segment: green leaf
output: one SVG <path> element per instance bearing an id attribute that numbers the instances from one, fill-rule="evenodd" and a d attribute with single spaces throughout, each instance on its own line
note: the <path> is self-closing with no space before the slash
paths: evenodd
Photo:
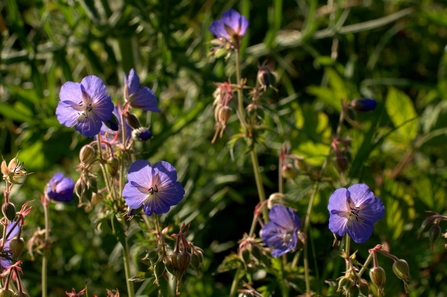
<path id="1" fill-rule="evenodd" d="M 23 122 L 33 123 L 33 117 L 31 113 L 25 107 L 25 105 L 21 104 L 19 105 L 24 108 L 20 108 L 13 107 L 7 104 L 3 103 L 0 102 L 0 114 L 4 115 L 7 118 L 9 118 L 16 121 Z"/>
<path id="2" fill-rule="evenodd" d="M 397 129 L 400 136 L 402 136 L 405 141 L 410 142 L 415 138 L 417 134 L 418 126 L 417 115 L 412 102 L 410 98 L 404 93 L 394 88 L 390 88 L 388 95 L 386 99 L 385 106 L 387 112 L 392 122 Z"/>

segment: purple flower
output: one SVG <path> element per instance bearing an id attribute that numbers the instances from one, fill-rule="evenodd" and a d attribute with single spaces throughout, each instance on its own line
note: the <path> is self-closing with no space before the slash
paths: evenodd
<path id="1" fill-rule="evenodd" d="M 168 212 L 171 206 L 178 204 L 184 196 L 185 192 L 180 182 L 177 182 L 177 176 L 176 169 L 169 163 L 165 161 L 160 161 L 152 166 L 147 160 L 136 160 L 130 167 L 128 175 L 128 182 L 125 186 L 123 192 L 123 197 L 130 208 L 135 209 L 142 207 L 146 215 L 150 216 L 152 213 L 161 214 Z"/>
<path id="2" fill-rule="evenodd" d="M 133 130 L 132 132 L 132 136 L 135 140 L 144 142 L 145 141 L 149 140 L 152 136 L 152 133 L 148 128 L 144 127 L 140 127 L 138 128 Z"/>
<path id="3" fill-rule="evenodd" d="M 267 246 L 274 247 L 272 254 L 273 257 L 278 257 L 295 249 L 298 241 L 298 233 L 301 225 L 300 223 L 300 219 L 291 208 L 287 208 L 282 205 L 274 205 L 269 212 L 270 221 L 266 224 L 264 226 L 261 231 L 261 236 L 262 240 Z"/>
<path id="4" fill-rule="evenodd" d="M 131 69 L 128 77 L 124 73 L 124 79 L 125 99 L 129 102 L 132 107 L 137 108 L 148 111 L 160 112 L 157 106 L 158 102 L 156 97 L 153 91 L 149 87 L 144 87 L 140 88 L 140 80 L 138 76 L 133 69 Z"/>
<path id="5" fill-rule="evenodd" d="M 222 14 L 221 20 L 217 20 L 213 21 L 209 27 L 209 29 L 217 38 L 221 38 L 233 42 L 234 46 L 238 47 L 239 41 L 245 34 L 249 23 L 247 19 L 234 9 L 230 9 Z"/>
<path id="6" fill-rule="evenodd" d="M 375 196 L 366 184 L 355 184 L 347 189 L 343 188 L 337 189 L 331 196 L 329 200 L 328 209 L 330 213 L 329 224 L 329 229 L 335 234 L 339 236 L 343 236 L 347 233 L 356 243 L 365 243 L 371 236 L 376 222 L 384 216 L 385 208 L 380 198 Z"/>
<path id="7" fill-rule="evenodd" d="M 59 95 L 60 101 L 56 110 L 57 119 L 62 124 L 68 127 L 73 127 L 85 137 L 91 137 L 99 133 L 103 121 L 110 120 L 114 107 L 111 98 L 107 95 L 105 86 L 101 79 L 95 76 L 87 76 L 80 83 L 70 82 L 66 82 L 61 88 Z"/>
<path id="8" fill-rule="evenodd" d="M 55 201 L 64 202 L 68 202 L 73 200 L 74 182 L 71 178 L 65 177 L 62 173 L 58 173 L 53 176 L 53 178 L 47 183 L 45 193 L 48 198 Z"/>
<path id="9" fill-rule="evenodd" d="M 117 106 L 115 106 L 113 113 L 116 117 L 118 120 L 117 127 L 117 131 L 115 131 L 109 128 L 103 123 L 101 128 L 100 133 L 103 138 L 110 143 L 112 143 L 116 142 L 121 143 L 122 139 L 122 127 L 123 127 L 121 119 L 121 108 Z M 126 146 L 132 136 L 132 129 L 129 124 L 125 120 L 125 132 Z"/>
<path id="10" fill-rule="evenodd" d="M 366 98 L 360 98 L 352 101 L 350 104 L 355 110 L 360 111 L 373 111 L 375 108 L 377 104 L 377 103 L 374 99 Z"/>
<path id="11" fill-rule="evenodd" d="M 20 229 L 19 223 L 17 222 L 11 222 L 7 225 L 6 230 L 6 239 L 4 244 L 3 245 L 2 250 L 2 254 L 5 256 L 0 257 L 0 264 L 2 268 L 3 269 L 4 269 L 12 265 L 12 253 L 10 249 L 10 243 L 13 238 L 19 233 Z"/>

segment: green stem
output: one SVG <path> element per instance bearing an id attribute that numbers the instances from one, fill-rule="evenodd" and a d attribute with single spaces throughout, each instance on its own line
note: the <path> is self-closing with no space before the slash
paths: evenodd
<path id="1" fill-rule="evenodd" d="M 131 281 L 130 260 L 129 253 L 129 249 L 127 240 L 127 236 L 124 241 L 123 248 L 123 257 L 125 274 L 127 287 L 128 295 L 128 297 L 134 297 L 135 295 L 133 282 Z M 123 218 L 121 222 L 122 222 L 124 230 L 126 230 L 125 218 L 124 220 Z"/>
<path id="2" fill-rule="evenodd" d="M 43 253 L 42 262 L 42 274 L 41 278 L 42 292 L 42 297 L 46 297 L 47 295 L 47 271 L 49 252 L 48 247 L 47 249 L 46 244 L 48 244 L 50 238 L 49 234 L 50 230 L 49 217 L 49 208 L 48 201 L 44 201 L 43 203 L 44 209 L 45 231 L 45 248 Z M 47 199 L 46 197 L 42 199 Z"/>
<path id="3" fill-rule="evenodd" d="M 239 275 L 242 269 L 241 267 L 238 267 L 235 274 L 232 284 L 229 297 L 232 297 L 236 295 L 238 287 L 239 279 Z"/>

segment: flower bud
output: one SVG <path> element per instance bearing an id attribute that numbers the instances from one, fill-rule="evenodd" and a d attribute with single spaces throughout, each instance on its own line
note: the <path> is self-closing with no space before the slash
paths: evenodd
<path id="1" fill-rule="evenodd" d="M 191 267 L 197 271 L 198 271 L 199 266 L 203 263 L 204 259 L 203 255 L 203 251 L 201 248 L 194 246 L 191 243 L 191 261 L 190 263 Z"/>
<path id="2" fill-rule="evenodd" d="M 341 172 L 347 171 L 349 164 L 347 157 L 343 155 L 340 153 L 341 154 L 337 154 L 336 158 L 336 162 L 337 166 Z"/>
<path id="3" fill-rule="evenodd" d="M 434 223 L 430 228 L 428 234 L 429 232 L 429 239 L 431 243 L 436 242 L 441 236 L 442 231 L 440 226 L 438 225 L 440 224 Z"/>
<path id="4" fill-rule="evenodd" d="M 398 259 L 398 260 L 394 262 L 392 267 L 393 271 L 397 277 L 405 282 L 409 281 L 410 277 L 410 271 L 408 263 L 403 259 Z"/>
<path id="5" fill-rule="evenodd" d="M 14 294 L 14 297 L 29 297 L 29 295 L 27 293 L 23 292 L 18 292 Z"/>
<path id="6" fill-rule="evenodd" d="M 272 80 L 275 78 L 274 76 L 267 66 L 260 66 L 258 72 L 257 77 L 259 82 L 261 86 L 265 88 L 270 86 L 272 84 Z"/>
<path id="7" fill-rule="evenodd" d="M 16 210 L 14 204 L 10 202 L 6 203 L 5 202 L 2 206 L 2 212 L 4 216 L 5 217 L 10 221 L 11 221 L 15 218 L 16 214 Z"/>
<path id="8" fill-rule="evenodd" d="M 350 105 L 352 107 L 357 111 L 373 111 L 375 108 L 377 104 L 377 103 L 374 99 L 366 98 L 358 98 L 360 99 L 356 99 L 351 102 Z"/>
<path id="9" fill-rule="evenodd" d="M 22 252 L 23 252 L 24 246 L 25 244 L 23 238 L 14 238 L 10 240 L 10 251 L 14 260 L 17 260 Z"/>
<path id="10" fill-rule="evenodd" d="M 79 154 L 79 158 L 81 162 L 85 163 L 89 163 L 96 157 L 96 153 L 94 148 L 92 146 L 88 145 L 84 145 L 81 149 Z"/>
<path id="11" fill-rule="evenodd" d="M 14 293 L 10 290 L 8 288 L 8 290 L 1 288 L 0 289 L 0 297 L 14 297 Z"/>
<path id="12" fill-rule="evenodd" d="M 74 191 L 78 197 L 82 197 L 82 196 L 85 192 L 86 186 L 82 179 L 78 179 L 76 183 L 75 184 L 75 189 Z"/>
<path id="13" fill-rule="evenodd" d="M 370 270 L 369 275 L 371 280 L 379 289 L 383 287 L 386 281 L 386 275 L 385 271 L 382 267 L 378 266 L 379 267 L 374 267 Z"/>
<path id="14" fill-rule="evenodd" d="M 252 243 L 251 246 L 251 252 L 254 258 L 255 258 L 260 261 L 262 260 L 263 255 L 263 251 L 261 247 L 256 243 Z"/>
<path id="15" fill-rule="evenodd" d="M 114 177 L 118 173 L 119 167 L 119 162 L 118 158 L 114 157 L 112 157 L 107 160 L 106 169 L 107 173 L 111 176 Z"/>
<path id="16" fill-rule="evenodd" d="M 219 119 L 221 123 L 226 123 L 230 117 L 232 113 L 232 111 L 230 107 L 228 106 L 222 106 L 219 111 Z"/>
<path id="17" fill-rule="evenodd" d="M 338 285 L 337 292 L 338 292 L 343 289 L 343 290 L 347 290 L 351 287 L 353 286 L 353 281 L 351 277 L 349 276 L 345 276 L 341 277 L 338 283 Z"/>
<path id="18" fill-rule="evenodd" d="M 282 166 L 281 173 L 284 178 L 290 179 L 294 179 L 298 174 L 297 170 L 293 167 L 294 166 L 289 164 L 285 164 Z"/>
<path id="19" fill-rule="evenodd" d="M 295 167 L 303 171 L 303 172 L 307 172 L 308 170 L 308 166 L 304 158 L 302 157 L 296 157 L 294 163 Z"/>
<path id="20" fill-rule="evenodd" d="M 365 296 L 368 296 L 369 294 L 369 285 L 367 281 L 365 279 L 361 278 L 358 283 L 357 285 L 359 288 L 361 294 Z"/>
<path id="21" fill-rule="evenodd" d="M 360 291 L 358 287 L 356 286 L 351 286 L 347 291 L 347 297 L 359 297 Z"/>
<path id="22" fill-rule="evenodd" d="M 141 128 L 135 129 L 132 132 L 132 136 L 134 140 L 141 141 L 145 141 L 149 140 L 152 136 L 152 133 L 148 130 L 150 129 L 143 127 L 139 127 Z"/>
<path id="23" fill-rule="evenodd" d="M 239 250 L 239 256 L 243 263 L 246 265 L 250 263 L 251 254 L 249 250 L 248 250 L 246 246 L 245 246 Z"/>
<path id="24" fill-rule="evenodd" d="M 97 205 L 103 201 L 103 195 L 100 193 L 93 192 L 91 196 L 91 200 L 92 206 L 93 206 Z"/>
<path id="25" fill-rule="evenodd" d="M 132 129 L 137 129 L 141 127 L 140 121 L 136 115 L 129 112 L 127 112 L 125 116 L 126 116 L 126 120 L 129 125 Z"/>
<path id="26" fill-rule="evenodd" d="M 282 203 L 284 198 L 284 194 L 280 193 L 274 193 L 270 195 L 267 202 L 267 206 L 270 210 L 274 205 L 278 204 L 280 204 Z"/>
<path id="27" fill-rule="evenodd" d="M 178 251 L 177 258 L 178 270 L 182 271 L 186 271 L 186 270 L 190 264 L 191 256 L 189 252 L 185 251 L 180 251 L 179 253 Z"/>

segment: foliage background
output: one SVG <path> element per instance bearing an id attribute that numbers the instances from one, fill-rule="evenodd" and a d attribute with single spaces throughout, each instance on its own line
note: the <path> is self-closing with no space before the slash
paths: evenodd
<path id="1" fill-rule="evenodd" d="M 206 252 L 206 263 L 199 278 L 189 272 L 185 278 L 182 296 L 228 296 L 233 272 L 216 273 L 217 267 L 226 255 L 236 251 L 237 241 L 249 228 L 257 196 L 249 159 L 244 156 L 244 148 L 236 144 L 232 155 L 226 143 L 239 130 L 236 118 L 232 119 L 223 138 L 212 144 L 214 124 L 212 109 L 214 82 L 225 81 L 235 70 L 222 59 L 212 61 L 207 55 L 212 37 L 207 29 L 212 20 L 233 6 L 250 20 L 249 33 L 243 44 L 243 72 L 251 85 L 255 82 L 258 64 L 268 59 L 278 78 L 278 93 L 270 91 L 265 110 L 266 127 L 274 129 L 271 133 L 264 132 L 265 144 L 259 151 L 267 195 L 277 191 L 277 152 L 283 141 L 290 140 L 294 153 L 304 156 L 312 166 L 320 166 L 328 152 L 341 106 L 340 100 L 371 96 L 380 103 L 373 113 L 358 115 L 361 131 L 348 126 L 344 137 L 352 138 L 350 166 L 345 183 L 366 182 L 385 203 L 386 215 L 376 226 L 376 232 L 367 244 L 358 247 L 360 259 L 366 257 L 367 249 L 380 242 L 389 244 L 391 252 L 410 263 L 412 280 L 410 296 L 445 296 L 446 253 L 442 243 L 436 242 L 431 250 L 426 234 L 417 240 L 418 229 L 428 209 L 443 213 L 446 209 L 446 125 L 447 7 L 443 1 L 397 1 L 357 0 L 347 1 L 285 0 L 281 1 L 91 0 L 68 1 L 62 0 L 7 0 L 0 3 L 0 152 L 8 161 L 18 152 L 27 169 L 34 172 L 11 198 L 17 206 L 34 198 L 33 211 L 27 222 L 25 240 L 44 223 L 39 194 L 54 172 L 61 171 L 77 179 L 76 167 L 79 149 L 89 141 L 58 122 L 54 116 L 60 86 L 67 81 L 79 81 L 86 75 L 95 74 L 103 79 L 112 97 L 120 98 L 124 73 L 135 67 L 144 85 L 151 87 L 159 97 L 161 113 L 143 117 L 152 130 L 155 138 L 139 147 L 140 157 L 154 162 L 163 159 L 175 164 L 187 193 L 183 202 L 168 214 L 178 224 L 185 222 L 191 224 L 190 238 Z M 105 295 L 105 288 L 125 290 L 124 276 L 119 247 L 105 225 L 96 226 L 94 212 L 86 212 L 73 202 L 67 205 L 51 205 L 52 234 L 55 241 L 50 262 L 49 283 L 53 296 L 62 296 L 73 287 L 80 290 L 87 281 L 90 294 Z M 326 183 L 317 198 L 312 217 L 311 243 L 314 250 L 312 262 L 313 289 L 324 295 L 337 295 L 324 281 L 337 278 L 342 270 L 336 249 L 331 248 L 332 236 L 327 228 L 327 200 L 334 188 L 346 185 L 332 166 L 330 172 L 333 182 Z M 310 183 L 306 176 L 301 175 L 287 184 L 288 199 L 300 216 L 304 215 Z M 40 257 L 33 261 L 27 254 L 23 266 L 27 288 L 32 296 L 40 296 Z M 134 272 L 148 268 L 138 260 L 144 256 L 145 242 L 135 225 L 135 232 L 130 241 L 134 252 Z M 382 259 L 388 277 L 385 289 L 388 296 L 402 295 L 403 287 L 390 270 L 391 264 Z M 142 294 L 154 296 L 153 279 L 141 284 Z"/>

